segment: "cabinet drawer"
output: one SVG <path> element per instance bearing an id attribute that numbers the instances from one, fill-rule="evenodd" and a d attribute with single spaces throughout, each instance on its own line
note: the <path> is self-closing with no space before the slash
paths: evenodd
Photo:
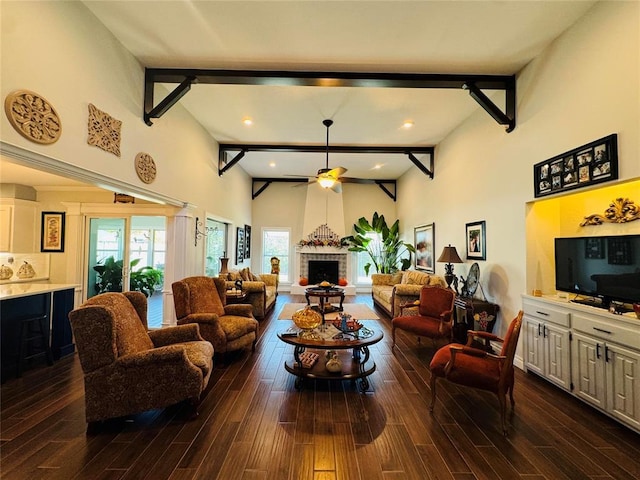
<path id="1" fill-rule="evenodd" d="M 523 310 L 526 315 L 567 327 L 571 327 L 571 315 L 569 311 L 556 308 L 540 303 L 527 301 L 523 301 Z"/>
<path id="2" fill-rule="evenodd" d="M 640 349 L 640 328 L 636 329 L 623 325 L 618 325 L 613 320 L 591 318 L 579 313 L 574 313 L 572 320 L 574 330 L 580 331 L 603 340 L 615 342 L 620 345 L 627 346 L 636 349 Z"/>

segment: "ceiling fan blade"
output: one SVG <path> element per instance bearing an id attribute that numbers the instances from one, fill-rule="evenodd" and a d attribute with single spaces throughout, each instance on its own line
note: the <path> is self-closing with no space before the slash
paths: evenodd
<path id="1" fill-rule="evenodd" d="M 348 171 L 346 169 L 342 167 L 337 167 L 332 169 L 327 172 L 327 175 L 337 179 L 339 177 Z"/>
<path id="2" fill-rule="evenodd" d="M 342 184 L 338 181 L 336 181 L 330 189 L 336 193 L 342 193 Z"/>

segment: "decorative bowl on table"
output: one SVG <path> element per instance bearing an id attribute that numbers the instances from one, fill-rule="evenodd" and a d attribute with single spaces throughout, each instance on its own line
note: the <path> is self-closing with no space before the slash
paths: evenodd
<path id="1" fill-rule="evenodd" d="M 361 329 L 364 326 L 356 320 L 349 317 L 343 327 L 342 317 L 339 315 L 332 319 L 326 321 L 331 324 L 344 333 L 355 332 Z"/>
<path id="2" fill-rule="evenodd" d="M 313 330 L 317 328 L 322 324 L 322 315 L 309 306 L 305 306 L 305 307 L 294 312 L 292 319 L 296 326 L 302 330 L 300 333 L 300 337 L 305 338 L 314 338 L 318 337 Z"/>
<path id="3" fill-rule="evenodd" d="M 323 281 L 318 284 L 318 287 L 328 290 L 329 290 L 335 287 L 335 285 L 327 281 Z"/>

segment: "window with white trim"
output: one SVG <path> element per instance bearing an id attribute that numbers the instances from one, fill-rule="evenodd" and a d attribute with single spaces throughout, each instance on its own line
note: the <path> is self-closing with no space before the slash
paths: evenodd
<path id="1" fill-rule="evenodd" d="M 271 258 L 276 256 L 279 260 L 280 273 L 279 278 L 280 282 L 289 282 L 290 254 L 290 230 L 287 228 L 263 228 L 262 233 L 262 273 L 271 273 Z"/>

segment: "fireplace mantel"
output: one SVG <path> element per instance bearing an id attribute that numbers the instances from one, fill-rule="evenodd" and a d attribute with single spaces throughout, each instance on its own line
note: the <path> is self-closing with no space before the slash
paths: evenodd
<path id="1" fill-rule="evenodd" d="M 330 246 L 301 246 L 296 246 L 295 261 L 295 274 L 291 289 L 291 294 L 304 294 L 306 287 L 298 285 L 298 280 L 301 275 L 301 269 L 302 261 L 308 261 L 309 257 L 327 255 L 335 259 L 340 258 L 346 269 L 346 274 L 343 268 L 342 273 L 346 277 L 351 284 L 352 271 L 354 271 L 352 267 L 353 257 L 352 253 L 347 248 L 343 248 Z M 345 295 L 355 295 L 355 286 L 349 284 L 345 289 Z"/>
<path id="2" fill-rule="evenodd" d="M 296 254 L 306 253 L 311 254 L 348 254 L 349 252 L 347 248 L 334 247 L 328 246 L 296 246 Z"/>

